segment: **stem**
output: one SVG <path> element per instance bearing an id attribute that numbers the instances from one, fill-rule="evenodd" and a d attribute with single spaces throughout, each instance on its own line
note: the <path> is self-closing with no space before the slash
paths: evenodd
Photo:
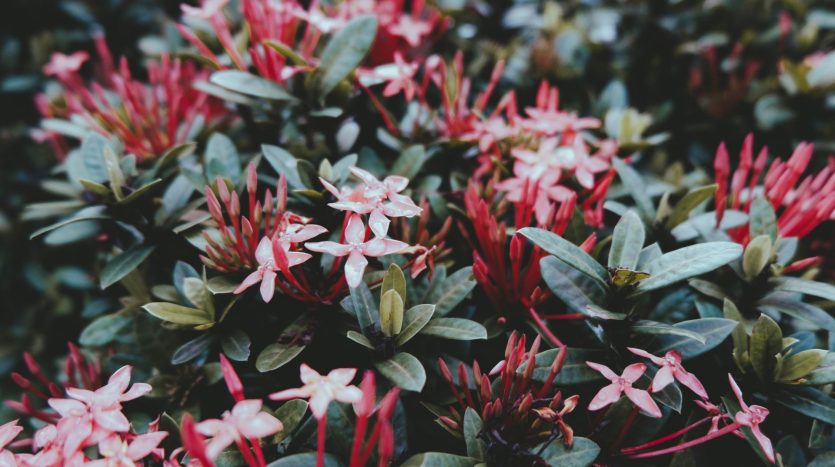
<path id="1" fill-rule="evenodd" d="M 631 452 L 638 451 L 661 444 L 678 437 L 703 424 L 711 419 L 713 417 L 708 416 L 689 425 L 675 432 L 640 445 L 624 448 L 620 452 L 626 454 Z"/>
<path id="2" fill-rule="evenodd" d="M 248 466 L 253 467 L 259 467 L 249 448 L 246 444 L 243 438 L 239 438 L 235 441 L 238 447 Z"/>
<path id="3" fill-rule="evenodd" d="M 249 439 L 255 453 L 258 462 L 260 467 L 266 467 L 266 462 L 264 456 L 263 451 L 260 445 L 260 440 L 254 437 Z"/>
<path id="4" fill-rule="evenodd" d="M 617 451 L 622 444 L 626 437 L 630 429 L 634 423 L 640 411 L 639 407 L 635 406 L 630 413 L 627 419 L 621 429 L 618 436 L 611 446 L 610 449 L 612 452 Z"/>
<path id="5" fill-rule="evenodd" d="M 326 430 L 327 418 L 327 414 L 318 420 L 317 443 L 317 467 L 324 467 L 324 461 Z"/>
<path id="6" fill-rule="evenodd" d="M 566 314 L 560 314 L 546 315 L 542 315 L 541 318 L 545 320 L 580 320 L 585 319 L 588 317 L 581 313 L 570 313 Z"/>
<path id="7" fill-rule="evenodd" d="M 733 432 L 743 425 L 736 422 L 734 422 L 717 431 L 708 434 L 696 439 L 674 446 L 654 451 L 650 451 L 637 454 L 628 455 L 627 458 L 632 459 L 649 458 L 678 452 L 700 444 L 704 443 Z"/>
<path id="8" fill-rule="evenodd" d="M 541 333 L 550 343 L 556 347 L 563 347 L 564 345 L 561 340 L 554 335 L 547 326 L 547 325 L 533 307 L 528 309 L 529 315 L 533 320 L 536 325 L 539 329 Z"/>
<path id="9" fill-rule="evenodd" d="M 357 422 L 354 437 L 349 466 L 352 467 L 361 467 L 360 461 L 362 446 L 362 441 L 365 435 L 368 420 L 368 416 L 361 416 L 357 418 Z"/>

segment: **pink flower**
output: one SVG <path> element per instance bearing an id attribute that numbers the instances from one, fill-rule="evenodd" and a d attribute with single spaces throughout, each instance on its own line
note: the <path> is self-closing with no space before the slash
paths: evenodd
<path id="1" fill-rule="evenodd" d="M 89 54 L 84 51 L 78 51 L 68 55 L 58 52 L 54 52 L 51 57 L 50 61 L 43 69 L 44 74 L 48 76 L 54 76 L 63 79 L 73 73 L 77 72 L 81 67 L 89 58 Z"/>
<path id="2" fill-rule="evenodd" d="M 388 82 L 386 86 L 383 90 L 383 96 L 388 97 L 396 95 L 402 91 L 406 99 L 409 101 L 413 100 L 417 87 L 413 79 L 419 64 L 406 62 L 399 51 L 394 54 L 395 63 L 378 67 L 374 71 L 375 75 Z"/>
<path id="3" fill-rule="evenodd" d="M 652 416 L 658 418 L 662 416 L 660 409 L 647 391 L 635 388 L 631 385 L 646 371 L 646 365 L 639 363 L 633 364 L 626 367 L 621 376 L 616 375 L 609 367 L 593 362 L 585 362 L 588 366 L 602 374 L 606 379 L 610 380 L 611 384 L 601 389 L 590 402 L 588 409 L 594 411 L 604 408 L 618 401 L 623 393 L 638 407 Z"/>
<path id="4" fill-rule="evenodd" d="M 288 251 L 293 238 L 302 238 L 314 231 L 320 233 L 315 227 L 321 227 L 311 225 L 312 229 L 305 231 L 303 226 L 294 233 L 288 234 L 283 242 L 278 238 L 272 241 L 267 237 L 262 238 L 254 254 L 259 265 L 257 269 L 246 277 L 242 283 L 234 290 L 234 294 L 239 294 L 255 284 L 261 281 L 260 292 L 264 301 L 269 302 L 274 294 L 276 277 L 280 267 L 276 260 L 276 249 L 281 249 L 287 262 L 287 267 L 292 267 L 305 262 L 312 257 L 309 253 Z"/>
<path id="5" fill-rule="evenodd" d="M 648 359 L 660 367 L 659 371 L 656 373 L 651 386 L 653 392 L 657 392 L 661 390 L 676 379 L 703 399 L 708 399 L 708 396 L 703 386 L 696 376 L 686 371 L 681 365 L 682 360 L 681 355 L 678 351 L 674 350 L 667 352 L 663 358 L 658 357 L 640 349 L 628 347 L 626 348 L 634 354 Z"/>
<path id="6" fill-rule="evenodd" d="M 140 465 L 137 462 L 147 457 L 156 449 L 160 442 L 167 437 L 168 433 L 163 431 L 157 431 L 136 436 L 128 443 L 117 435 L 112 435 L 99 442 L 99 453 L 105 458 L 92 461 L 85 464 L 85 467 L 115 467 Z"/>
<path id="7" fill-rule="evenodd" d="M 728 377 L 730 385 L 741 407 L 741 411 L 735 414 L 735 421 L 740 424 L 749 428 L 759 444 L 768 460 L 773 463 L 775 462 L 775 455 L 771 440 L 762 433 L 759 426 L 766 418 L 770 414 L 767 408 L 757 405 L 748 406 L 743 399 L 740 388 L 729 373 Z"/>
<path id="8" fill-rule="evenodd" d="M 63 440 L 63 456 L 69 458 L 82 447 L 98 442 L 111 433 L 129 431 L 130 423 L 122 412 L 121 403 L 141 397 L 152 389 L 150 385 L 143 383 L 135 383 L 129 390 L 131 366 L 123 366 L 110 377 L 108 384 L 94 391 L 69 387 L 66 392 L 70 399 L 50 398 L 48 403 L 62 417 L 58 424 L 58 437 Z"/>
<path id="9" fill-rule="evenodd" d="M 17 425 L 17 420 L 14 420 L 1 426 L 0 427 L 0 466 L 15 466 L 17 465 L 14 454 L 4 448 L 24 429 Z"/>
<path id="10" fill-rule="evenodd" d="M 408 247 L 406 243 L 391 239 L 377 237 L 369 241 L 365 241 L 365 227 L 361 218 L 358 214 L 353 214 L 349 219 L 344 231 L 345 244 L 329 241 L 307 243 L 305 247 L 312 251 L 329 254 L 337 257 L 348 256 L 345 266 L 345 275 L 349 286 L 353 288 L 358 286 L 362 280 L 364 271 L 368 263 L 366 256 L 373 257 L 378 257 L 398 252 Z"/>
<path id="11" fill-rule="evenodd" d="M 208 457 L 214 459 L 228 446 L 244 439 L 257 439 L 272 435 L 283 429 L 283 425 L 278 419 L 266 412 L 262 411 L 262 401 L 258 399 L 249 399 L 238 402 L 231 411 L 224 412 L 221 419 L 208 419 L 196 424 L 196 430 L 203 435 L 212 437 L 205 449 Z"/>
<path id="12" fill-rule="evenodd" d="M 530 130 L 548 135 L 554 135 L 568 130 L 575 131 L 598 128 L 601 124 L 597 118 L 578 118 L 576 114 L 558 110 L 559 102 L 559 93 L 556 87 L 551 87 L 543 80 L 538 91 L 536 107 L 529 107 L 524 110 L 530 119 L 523 120 L 522 125 Z"/>
<path id="13" fill-rule="evenodd" d="M 181 4 L 181 10 L 184 16 L 200 19 L 208 20 L 221 13 L 224 7 L 228 4 L 228 0 L 203 0 L 201 6 L 202 7 L 196 7 L 186 4 Z"/>
<path id="14" fill-rule="evenodd" d="M 413 18 L 411 15 L 400 15 L 399 21 L 388 28 L 388 31 L 393 35 L 402 37 L 410 46 L 417 47 L 421 42 L 422 38 L 430 33 L 432 29 L 432 25 L 428 22 Z"/>
<path id="15" fill-rule="evenodd" d="M 296 398 L 309 398 L 311 412 L 319 421 L 325 417 L 328 405 L 334 400 L 346 403 L 357 403 L 362 399 L 363 393 L 359 388 L 349 383 L 354 379 L 357 370 L 353 368 L 341 368 L 330 371 L 327 376 L 323 376 L 305 364 L 301 364 L 300 373 L 301 380 L 304 384 L 302 387 L 280 391 L 269 396 L 273 400 L 284 400 Z"/>
<path id="16" fill-rule="evenodd" d="M 581 186 L 587 189 L 592 189 L 594 186 L 594 175 L 598 173 L 604 172 L 609 169 L 610 164 L 607 158 L 598 154 L 592 156 L 589 154 L 588 147 L 582 138 L 575 137 L 573 145 L 566 150 L 559 153 L 561 166 L 568 170 L 573 170 L 575 177 Z"/>

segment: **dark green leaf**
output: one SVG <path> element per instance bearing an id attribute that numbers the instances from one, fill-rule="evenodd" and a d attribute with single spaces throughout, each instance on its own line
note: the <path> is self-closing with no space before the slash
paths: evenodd
<path id="1" fill-rule="evenodd" d="M 784 291 L 805 294 L 831 301 L 835 301 L 835 286 L 825 283 L 813 281 L 792 277 L 783 277 L 776 280 L 777 288 L 775 289 Z"/>
<path id="2" fill-rule="evenodd" d="M 378 362 L 374 364 L 375 368 L 385 377 L 398 386 L 405 390 L 419 392 L 422 390 L 426 380 L 426 373 L 420 361 L 412 355 L 404 352 L 399 352 L 389 359 Z"/>
<path id="3" fill-rule="evenodd" d="M 487 339 L 487 334 L 486 329 L 480 324 L 471 320 L 459 318 L 445 318 L 444 317 L 431 319 L 418 334 L 456 340 L 470 340 Z"/>
<path id="4" fill-rule="evenodd" d="M 398 347 L 403 345 L 420 332 L 433 316 L 435 308 L 435 305 L 421 304 L 408 309 L 404 314 L 403 327 L 401 331 L 396 337 L 396 344 Z"/>
<path id="5" fill-rule="evenodd" d="M 220 177 L 230 180 L 235 187 L 240 183 L 241 175 L 241 164 L 237 149 L 232 141 L 226 136 L 221 133 L 213 133 L 207 143 L 204 158 L 206 176 L 209 181 L 214 181 L 216 177 Z"/>
<path id="6" fill-rule="evenodd" d="M 761 235 L 768 235 L 772 242 L 776 240 L 778 235 L 776 215 L 770 202 L 761 197 L 757 197 L 752 202 L 749 215 L 749 234 L 751 238 Z"/>
<path id="7" fill-rule="evenodd" d="M 749 344 L 749 355 L 751 363 L 756 373 L 762 381 L 771 382 L 776 363 L 776 357 L 781 351 L 783 347 L 782 342 L 782 332 L 778 324 L 766 315 L 762 314 L 752 328 L 752 332 Z"/>
<path id="8" fill-rule="evenodd" d="M 674 324 L 673 327 L 684 329 L 698 334 L 705 339 L 704 344 L 685 336 L 667 335 L 656 336 L 654 349 L 656 354 L 661 355 L 671 350 L 676 350 L 680 352 L 684 360 L 696 357 L 711 350 L 723 342 L 731 333 L 737 325 L 736 321 L 720 318 L 703 318 Z"/>
<path id="9" fill-rule="evenodd" d="M 597 261 L 580 248 L 567 240 L 552 232 L 543 229 L 526 227 L 517 232 L 529 239 L 536 245 L 543 250 L 555 256 L 570 266 L 587 275 L 598 280 L 603 284 L 607 283 L 608 277 L 608 273 L 604 267 L 600 265 Z"/>
<path id="10" fill-rule="evenodd" d="M 546 447 L 541 456 L 544 461 L 549 465 L 563 467 L 586 467 L 592 464 L 599 454 L 600 450 L 597 444 L 589 439 L 575 436 L 572 448 L 566 448 L 560 441 L 553 441 Z"/>
<path id="11" fill-rule="evenodd" d="M 306 467 L 315 466 L 317 463 L 317 452 L 304 452 L 306 453 L 295 454 L 283 457 L 269 464 L 268 467 Z M 342 467 L 344 464 L 335 456 L 325 452 L 323 467 Z"/>
<path id="12" fill-rule="evenodd" d="M 835 319 L 828 313 L 824 310 L 816 306 L 775 294 L 762 298 L 757 304 L 759 309 L 771 310 L 794 317 L 795 318 L 806 321 L 830 332 L 835 332 Z"/>
<path id="13" fill-rule="evenodd" d="M 626 190 L 633 199 L 642 217 L 647 220 L 655 218 L 655 210 L 650 197 L 646 190 L 646 184 L 636 170 L 619 158 L 613 158 L 613 165 L 617 172 Z"/>
<path id="14" fill-rule="evenodd" d="M 400 467 L 472 467 L 481 462 L 480 460 L 452 454 L 439 452 L 424 452 L 426 453 L 417 454 L 406 460 Z"/>
<path id="15" fill-rule="evenodd" d="M 320 58 L 319 67 L 317 71 L 318 94 L 321 98 L 327 95 L 361 63 L 376 38 L 377 20 L 373 15 L 361 15 L 353 18 L 329 40 Z"/>
<path id="16" fill-rule="evenodd" d="M 468 457 L 482 460 L 486 459 L 486 446 L 483 440 L 479 439 L 483 426 L 482 420 L 476 411 L 468 406 L 464 414 L 463 431 Z"/>
<path id="17" fill-rule="evenodd" d="M 181 345 L 174 353 L 171 358 L 171 364 L 178 365 L 188 362 L 196 358 L 205 351 L 213 341 L 215 337 L 210 334 L 206 333 Z"/>
<path id="18" fill-rule="evenodd" d="M 630 210 L 623 216 L 614 228 L 609 254 L 608 263 L 609 268 L 615 268 L 620 267 L 632 270 L 636 269 L 645 238 L 645 232 L 643 223 L 636 213 Z"/>
<path id="19" fill-rule="evenodd" d="M 358 287 L 350 289 L 350 294 L 352 306 L 357 318 L 361 331 L 365 334 L 371 330 L 379 328 L 379 313 L 377 305 L 371 292 L 365 283 L 361 283 Z"/>
<path id="20" fill-rule="evenodd" d="M 164 302 L 154 302 L 143 305 L 142 308 L 152 315 L 162 320 L 177 324 L 186 325 L 199 325 L 214 323 L 214 316 L 206 310 L 188 307 L 172 303 Z"/>
<path id="21" fill-rule="evenodd" d="M 221 346 L 225 355 L 229 358 L 236 361 L 248 361 L 250 354 L 250 348 L 251 342 L 249 337 L 244 331 L 237 329 L 222 338 Z"/>
<path id="22" fill-rule="evenodd" d="M 702 345 L 706 345 L 706 338 L 697 332 L 683 327 L 678 327 L 664 323 L 647 320 L 638 320 L 631 328 L 633 332 L 644 334 L 659 335 L 674 336 L 687 338 L 696 342 Z"/>
<path id="23" fill-rule="evenodd" d="M 435 316 L 445 316 L 455 308 L 460 302 L 466 298 L 476 285 L 472 275 L 472 267 L 468 266 L 457 271 L 436 286 L 432 287 L 427 294 L 425 301 L 435 305 Z"/>
<path id="24" fill-rule="evenodd" d="M 122 252 L 108 262 L 102 270 L 100 280 L 100 287 L 104 289 L 117 282 L 137 268 L 155 249 L 155 245 L 137 245 Z"/>
<path id="25" fill-rule="evenodd" d="M 256 360 L 256 368 L 261 372 L 266 372 L 274 370 L 290 362 L 304 350 L 306 346 L 300 345 L 290 345 L 282 343 L 273 343 L 262 350 Z"/>
<path id="26" fill-rule="evenodd" d="M 712 197 L 718 188 L 718 184 L 713 184 L 707 186 L 691 189 L 675 206 L 672 213 L 666 223 L 666 228 L 671 229 L 682 223 L 688 218 L 691 211 Z"/>
<path id="27" fill-rule="evenodd" d="M 709 242 L 685 247 L 666 254 L 646 265 L 646 270 L 651 276 L 638 284 L 638 291 L 644 292 L 661 288 L 676 282 L 709 272 L 722 266 L 734 260 L 740 256 L 743 250 L 741 245 L 729 242 Z"/>
<path id="28" fill-rule="evenodd" d="M 86 326 L 79 337 L 79 343 L 86 347 L 96 347 L 105 345 L 115 340 L 120 332 L 133 322 L 131 318 L 121 313 L 114 313 L 99 317 Z"/>
<path id="29" fill-rule="evenodd" d="M 267 161 L 279 175 L 284 174 L 290 189 L 300 189 L 304 188 L 298 170 L 298 161 L 294 156 L 285 150 L 279 147 L 270 145 L 262 145 L 262 152 Z"/>
<path id="30" fill-rule="evenodd" d="M 774 400 L 779 404 L 789 409 L 811 418 L 816 419 L 831 425 L 835 424 L 835 399 L 820 390 L 808 387 L 796 387 L 794 388 L 780 391 L 774 395 Z"/>
<path id="31" fill-rule="evenodd" d="M 231 91 L 234 91 L 249 96 L 272 100 L 288 101 L 297 100 L 293 96 L 286 91 L 278 84 L 270 80 L 239 70 L 224 70 L 214 72 L 209 79 L 211 83 Z"/>

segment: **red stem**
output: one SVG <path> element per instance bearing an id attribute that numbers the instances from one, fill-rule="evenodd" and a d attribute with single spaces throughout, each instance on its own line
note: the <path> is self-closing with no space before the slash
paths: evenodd
<path id="1" fill-rule="evenodd" d="M 658 450 L 629 455 L 627 458 L 631 459 L 635 459 L 655 457 L 675 453 L 706 442 L 733 432 L 743 425 L 736 422 L 734 422 L 717 431 L 708 434 L 696 439 L 671 447 Z"/>
<path id="2" fill-rule="evenodd" d="M 528 309 L 530 316 L 539 329 L 541 333 L 550 343 L 556 347 L 563 347 L 564 345 L 561 340 L 554 335 L 547 326 L 547 325 L 536 311 L 532 307 Z"/>
<path id="3" fill-rule="evenodd" d="M 317 445 L 317 467 L 324 467 L 324 463 L 325 443 L 326 434 L 327 414 L 318 420 Z"/>
<path id="4" fill-rule="evenodd" d="M 630 413 L 627 419 L 621 429 L 618 436 L 614 442 L 611 446 L 610 451 L 617 451 L 625 439 L 630 429 L 634 423 L 640 411 L 639 407 L 635 406 Z"/>
<path id="5" fill-rule="evenodd" d="M 624 448 L 620 452 L 626 454 L 633 452 L 638 451 L 661 444 L 678 437 L 703 424 L 711 419 L 713 417 L 708 416 L 696 422 L 677 431 L 659 438 L 640 445 Z"/>
<path id="6" fill-rule="evenodd" d="M 357 421 L 351 454 L 349 467 L 361 467 L 360 461 L 362 446 L 362 441 L 365 435 L 368 420 L 368 416 L 358 416 Z"/>

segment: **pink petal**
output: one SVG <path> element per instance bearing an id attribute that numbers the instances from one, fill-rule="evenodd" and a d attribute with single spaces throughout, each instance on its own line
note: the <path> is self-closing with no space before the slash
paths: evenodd
<path id="1" fill-rule="evenodd" d="M 149 455 L 154 449 L 156 449 L 160 442 L 168 436 L 168 432 L 154 432 L 138 435 L 129 445 L 126 452 L 127 456 L 131 459 L 137 461 L 142 459 Z"/>
<path id="2" fill-rule="evenodd" d="M 94 392 L 89 390 L 77 388 L 67 388 L 66 392 L 68 396 L 74 399 L 88 404 L 92 403 L 95 396 Z"/>
<path id="3" fill-rule="evenodd" d="M 73 399 L 68 399 L 52 398 L 47 401 L 51 408 L 55 410 L 62 417 L 68 417 L 73 416 L 79 413 L 83 413 L 87 411 L 87 407 L 83 403 Z"/>
<path id="4" fill-rule="evenodd" d="M 362 253 L 356 250 L 351 252 L 345 264 L 344 270 L 346 279 L 349 287 L 353 288 L 358 287 L 362 280 L 364 271 L 368 263 L 368 261 Z"/>
<path id="5" fill-rule="evenodd" d="M 769 438 L 764 435 L 760 430 L 759 425 L 751 428 L 752 433 L 757 440 L 764 453 L 769 461 L 773 463 L 775 462 L 775 456 L 772 444 Z"/>
<path id="6" fill-rule="evenodd" d="M 578 180 L 579 184 L 585 188 L 589 189 L 593 188 L 594 184 L 594 177 L 592 173 L 587 170 L 583 167 L 578 167 L 575 173 L 575 178 Z"/>
<path id="7" fill-rule="evenodd" d="M 110 431 L 121 432 L 127 432 L 130 428 L 130 424 L 128 420 L 121 411 L 121 409 L 113 409 L 109 410 L 103 410 L 94 412 L 93 417 L 96 423 L 103 428 Z"/>
<path id="8" fill-rule="evenodd" d="M 415 205 L 408 197 L 409 202 L 403 202 L 400 200 L 392 201 L 384 204 L 383 208 L 385 216 L 394 217 L 412 217 L 418 215 L 422 212 L 422 208 Z"/>
<path id="9" fill-rule="evenodd" d="M 316 392 L 310 399 L 310 408 L 311 412 L 317 420 L 321 420 L 325 416 L 327 412 L 327 408 L 330 403 L 332 399 L 325 394 L 321 392 Z"/>
<path id="10" fill-rule="evenodd" d="M 369 172 L 363 169 L 356 167 L 351 167 L 350 169 L 351 173 L 370 187 L 373 188 L 382 183 L 378 180 L 375 176 Z"/>
<path id="11" fill-rule="evenodd" d="M 263 405 L 262 401 L 259 399 L 248 399 L 236 403 L 232 410 L 232 415 L 237 418 L 238 417 L 244 418 L 253 416 L 259 412 L 260 412 Z"/>
<path id="12" fill-rule="evenodd" d="M 309 242 L 304 245 L 307 249 L 311 251 L 330 254 L 330 255 L 339 257 L 347 255 L 351 250 L 351 245 L 337 243 L 332 241 L 324 241 L 322 242 Z"/>
<path id="13" fill-rule="evenodd" d="M 255 284 L 261 281 L 263 276 L 263 271 L 259 269 L 249 274 L 239 286 L 234 290 L 233 294 L 239 294 Z"/>
<path id="14" fill-rule="evenodd" d="M 269 397 L 272 400 L 285 400 L 301 398 L 306 398 L 310 397 L 310 391 L 305 388 L 293 388 L 284 390 L 274 393 L 270 394 Z"/>
<path id="15" fill-rule="evenodd" d="M 358 387 L 354 386 L 348 386 L 337 391 L 334 396 L 336 400 L 346 403 L 355 403 L 361 400 L 363 396 L 362 391 Z"/>
<path id="16" fill-rule="evenodd" d="M 306 241 L 312 238 L 327 232 L 328 231 L 325 227 L 318 225 L 312 224 L 310 225 L 306 225 L 298 231 L 294 233 L 289 236 L 290 241 L 294 243 L 298 243 Z"/>
<path id="17" fill-rule="evenodd" d="M 386 236 L 390 225 L 390 220 L 387 218 L 382 209 L 376 209 L 371 212 L 369 219 L 369 225 L 372 231 L 376 237 L 381 237 L 381 238 Z"/>
<path id="18" fill-rule="evenodd" d="M 383 182 L 386 187 L 392 192 L 398 193 L 404 190 L 408 185 L 409 179 L 402 176 L 392 175 L 386 177 Z"/>
<path id="19" fill-rule="evenodd" d="M 326 180 L 321 177 L 319 177 L 320 182 L 324 186 L 326 190 L 332 194 L 335 198 L 339 199 L 340 197 L 340 192 L 331 184 Z"/>
<path id="20" fill-rule="evenodd" d="M 276 418 L 265 412 L 260 412 L 250 418 L 247 422 L 241 429 L 241 434 L 249 438 L 261 438 L 272 435 L 283 429 L 282 423 Z"/>
<path id="21" fill-rule="evenodd" d="M 605 378 L 611 381 L 617 381 L 618 377 L 611 369 L 604 365 L 593 362 L 587 361 L 586 365 L 598 372 L 602 374 Z"/>
<path id="22" fill-rule="evenodd" d="M 300 378 L 303 383 L 308 384 L 317 381 L 321 378 L 321 375 L 305 363 L 300 364 Z"/>
<path id="23" fill-rule="evenodd" d="M 595 411 L 608 406 L 615 402 L 620 398 L 621 392 L 621 384 L 613 383 L 602 388 L 593 398 L 588 407 L 588 410 Z"/>
<path id="24" fill-rule="evenodd" d="M 650 360 L 657 365 L 664 366 L 665 360 L 639 348 L 627 347 L 630 352 L 634 354 Z"/>
<path id="25" fill-rule="evenodd" d="M 195 429 L 201 434 L 208 436 L 214 436 L 223 431 L 226 425 L 226 423 L 218 419 L 208 419 L 200 422 L 195 425 Z"/>
<path id="26" fill-rule="evenodd" d="M 655 376 L 653 380 L 651 385 L 651 389 L 653 392 L 657 392 L 661 390 L 674 381 L 672 369 L 668 366 L 662 366 L 658 371 Z"/>
<path id="27" fill-rule="evenodd" d="M 626 395 L 634 404 L 645 412 L 656 418 L 660 418 L 662 415 L 661 411 L 651 396 L 647 391 L 630 387 L 626 387 L 624 391 Z"/>
<path id="28" fill-rule="evenodd" d="M 228 433 L 224 431 L 219 436 L 213 437 L 206 446 L 206 454 L 208 458 L 214 460 L 230 445 L 235 442 L 235 439 Z"/>
<path id="29" fill-rule="evenodd" d="M 263 272 L 263 277 L 261 282 L 260 291 L 262 298 L 264 302 L 269 303 L 272 298 L 274 294 L 275 288 L 275 282 L 277 274 L 273 271 L 267 270 Z"/>
<path id="30" fill-rule="evenodd" d="M 352 244 L 361 244 L 365 239 L 365 227 L 361 218 L 357 213 L 350 216 L 344 231 L 344 237 L 346 242 Z"/>
<path id="31" fill-rule="evenodd" d="M 646 370 L 646 365 L 641 363 L 636 363 L 628 366 L 624 369 L 622 376 L 623 378 L 633 384 Z"/>
<path id="32" fill-rule="evenodd" d="M 357 369 L 353 368 L 339 368 L 333 370 L 328 373 L 327 377 L 328 379 L 341 385 L 348 385 L 355 377 Z"/>
<path id="33" fill-rule="evenodd" d="M 376 238 L 364 244 L 363 254 L 367 256 L 378 257 L 399 252 L 409 247 L 409 245 L 403 242 L 386 238 L 387 239 L 380 238 Z"/>
<path id="34" fill-rule="evenodd" d="M 350 201 L 341 201 L 337 202 L 329 203 L 328 206 L 338 210 L 346 211 L 350 211 L 359 214 L 366 214 L 374 209 L 374 206 L 370 203 Z"/>
<path id="35" fill-rule="evenodd" d="M 78 423 L 74 423 L 71 429 L 64 440 L 63 451 L 63 456 L 70 459 L 83 445 L 92 432 L 92 424 L 88 421 Z"/>
<path id="36" fill-rule="evenodd" d="M 291 251 L 286 253 L 287 258 L 288 262 L 288 267 L 292 267 L 303 263 L 310 259 L 313 256 L 307 253 Z"/>
<path id="37" fill-rule="evenodd" d="M 133 400 L 143 396 L 152 390 L 151 384 L 143 383 L 135 383 L 130 389 L 129 391 L 122 395 L 120 400 L 124 402 Z"/>
<path id="38" fill-rule="evenodd" d="M 674 374 L 677 380 L 690 389 L 699 396 L 704 399 L 709 399 L 705 389 L 700 381 L 694 374 L 690 373 L 680 367 Z"/>
<path id="39" fill-rule="evenodd" d="M 275 258 L 274 258 L 272 242 L 269 237 L 262 237 L 256 249 L 255 256 L 258 263 L 262 265 L 271 262 L 275 263 Z"/>
<path id="40" fill-rule="evenodd" d="M 131 371 L 131 365 L 125 365 L 119 369 L 109 378 L 107 387 L 113 386 L 114 389 L 118 390 L 118 394 L 122 394 L 127 388 L 130 383 Z"/>
<path id="41" fill-rule="evenodd" d="M 748 411 L 748 405 L 744 402 L 740 388 L 732 377 L 730 373 L 728 375 L 729 383 L 743 411 Z"/>
<path id="42" fill-rule="evenodd" d="M 0 426 L 0 451 L 23 430 L 23 427 L 17 426 L 17 420 L 15 420 Z"/>

